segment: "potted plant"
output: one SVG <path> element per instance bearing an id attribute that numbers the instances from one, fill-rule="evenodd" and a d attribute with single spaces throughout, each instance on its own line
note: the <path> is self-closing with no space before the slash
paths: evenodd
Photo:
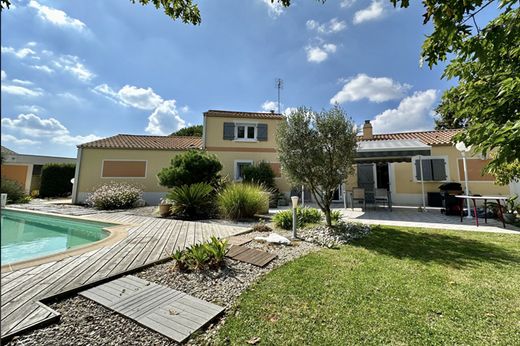
<path id="1" fill-rule="evenodd" d="M 159 211 L 160 216 L 162 217 L 166 217 L 170 215 L 171 213 L 171 208 L 173 204 L 172 205 L 172 201 L 166 198 L 160 200 Z"/>
<path id="2" fill-rule="evenodd" d="M 502 209 L 503 215 L 505 222 L 510 223 L 514 223 L 516 219 L 517 215 L 519 215 L 520 213 L 520 203 L 517 202 L 519 195 L 515 195 L 508 198 L 508 199 L 504 201 L 504 205 L 502 205 Z M 489 204 L 495 211 L 496 213 L 498 210 L 498 204 L 495 202 L 489 202 Z"/>

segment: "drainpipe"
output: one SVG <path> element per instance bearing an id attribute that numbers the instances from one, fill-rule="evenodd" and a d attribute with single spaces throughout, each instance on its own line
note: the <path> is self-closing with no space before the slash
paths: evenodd
<path id="1" fill-rule="evenodd" d="M 73 188 L 72 193 L 72 204 L 76 204 L 77 202 L 78 196 L 79 190 L 78 192 L 79 180 L 80 169 L 81 163 L 82 153 L 82 149 L 80 146 L 78 149 L 77 156 L 75 172 Z"/>

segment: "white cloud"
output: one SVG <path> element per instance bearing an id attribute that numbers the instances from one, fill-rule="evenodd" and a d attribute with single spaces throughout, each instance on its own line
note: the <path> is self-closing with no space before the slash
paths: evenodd
<path id="1" fill-rule="evenodd" d="M 12 82 L 16 84 L 25 85 L 33 85 L 34 83 L 30 81 L 17 79 L 13 79 Z"/>
<path id="2" fill-rule="evenodd" d="M 1 136 L 1 140 L 3 144 L 5 142 L 17 145 L 33 145 L 38 144 L 41 142 L 33 140 L 24 138 L 20 139 L 12 135 L 6 134 L 5 134 Z"/>
<path id="3" fill-rule="evenodd" d="M 58 68 L 70 73 L 81 81 L 86 82 L 91 80 L 96 75 L 86 68 L 80 61 L 79 57 L 71 55 L 64 55 L 55 60 L 51 62 Z"/>
<path id="4" fill-rule="evenodd" d="M 288 116 L 292 113 L 297 111 L 297 108 L 295 107 L 287 107 L 283 112 L 283 114 L 286 116 Z"/>
<path id="5" fill-rule="evenodd" d="M 37 1 L 31 0 L 28 5 L 28 6 L 37 10 L 39 17 L 43 20 L 51 23 L 54 25 L 65 28 L 71 28 L 80 31 L 80 32 L 86 30 L 86 25 L 81 21 L 75 18 L 70 17 L 63 11 L 43 5 L 39 4 Z"/>
<path id="6" fill-rule="evenodd" d="M 268 9 L 268 13 L 270 17 L 276 18 L 280 16 L 283 13 L 284 9 L 281 3 L 277 0 L 272 1 L 270 0 L 262 0 L 262 2 L 266 5 Z"/>
<path id="7" fill-rule="evenodd" d="M 163 104 L 163 99 L 153 91 L 150 87 L 145 89 L 132 86 L 126 85 L 119 90 L 117 94 L 121 101 L 125 103 L 130 106 L 141 109 L 146 110 L 151 110 L 157 108 L 162 102 Z"/>
<path id="8" fill-rule="evenodd" d="M 310 62 L 316 63 L 320 63 L 326 60 L 328 57 L 330 53 L 335 53 L 337 48 L 336 45 L 329 43 L 318 46 L 307 46 L 306 48 L 307 56 L 307 60 Z"/>
<path id="9" fill-rule="evenodd" d="M 386 77 L 371 77 L 364 74 L 358 74 L 357 76 L 347 81 L 341 90 L 331 98 L 330 102 L 331 104 L 348 102 L 349 101 L 357 101 L 365 98 L 370 101 L 378 103 L 400 98 L 412 87 L 407 84 L 402 84 Z"/>
<path id="10" fill-rule="evenodd" d="M 80 144 L 89 142 L 101 139 L 102 137 L 97 136 L 92 134 L 84 136 L 79 135 L 73 136 L 67 134 L 65 135 L 58 136 L 52 138 L 51 141 L 58 144 L 67 145 L 71 145 L 76 146 Z"/>
<path id="11" fill-rule="evenodd" d="M 59 96 L 63 98 L 71 100 L 79 103 L 83 101 L 83 99 L 82 98 L 75 95 L 69 92 L 66 92 L 62 93 L 58 93 L 57 96 Z"/>
<path id="12" fill-rule="evenodd" d="M 354 15 L 353 24 L 359 24 L 366 21 L 370 21 L 375 20 L 381 18 L 384 14 L 384 10 L 385 8 L 381 0 L 372 0 L 371 4 L 367 8 L 357 11 Z"/>
<path id="13" fill-rule="evenodd" d="M 266 100 L 261 106 L 262 110 L 266 112 L 270 112 L 272 110 L 277 111 L 278 107 L 278 106 L 277 102 L 273 101 Z"/>
<path id="14" fill-rule="evenodd" d="M 348 8 L 352 6 L 356 1 L 357 0 L 342 0 L 340 4 L 340 7 L 343 8 Z"/>
<path id="15" fill-rule="evenodd" d="M 344 30 L 347 26 L 345 21 L 341 21 L 336 18 L 332 18 L 329 22 L 321 24 L 314 20 L 308 20 L 306 23 L 306 27 L 310 30 L 316 31 L 320 34 L 327 34 L 336 33 Z"/>
<path id="16" fill-rule="evenodd" d="M 389 109 L 377 115 L 372 122 L 374 133 L 385 133 L 411 131 L 429 130 L 433 128 L 434 119 L 433 114 L 433 106 L 437 97 L 437 90 L 433 89 L 415 92 L 412 96 L 405 97 L 395 109 Z"/>
<path id="17" fill-rule="evenodd" d="M 66 127 L 61 124 L 57 119 L 53 118 L 43 119 L 36 115 L 31 113 L 27 114 L 20 114 L 15 118 L 1 118 L 1 124 L 3 128 L 5 128 L 18 131 L 24 134 L 37 137 L 42 136 L 56 136 L 68 134 L 69 132 Z"/>
<path id="18" fill-rule="evenodd" d="M 36 70 L 45 72 L 49 74 L 51 74 L 55 71 L 53 69 L 46 65 L 31 65 L 30 68 L 32 68 Z"/>
<path id="19" fill-rule="evenodd" d="M 28 48 L 22 48 L 17 50 L 13 47 L 9 47 L 1 46 L 1 53 L 6 54 L 11 54 L 15 56 L 20 59 L 24 59 L 26 57 L 30 55 L 35 55 L 36 53 L 32 49 Z"/>
<path id="20" fill-rule="evenodd" d="M 5 80 L 7 75 L 6 74 L 4 70 L 1 70 L 1 80 Z"/>
<path id="21" fill-rule="evenodd" d="M 31 41 L 26 44 L 26 45 L 31 47 L 35 47 L 37 44 L 36 42 L 32 41 Z"/>
<path id="22" fill-rule="evenodd" d="M 189 112 L 190 109 L 189 106 L 186 105 L 182 107 L 181 110 L 184 114 L 185 113 Z"/>
<path id="23" fill-rule="evenodd" d="M 5 93 L 15 95 L 24 96 L 28 96 L 32 97 L 41 96 L 43 93 L 41 89 L 35 89 L 35 90 L 20 86 L 15 85 L 3 84 L 1 89 L 2 93 Z"/>
<path id="24" fill-rule="evenodd" d="M 148 119 L 149 120 L 148 125 L 145 130 L 148 133 L 155 135 L 166 135 L 171 133 L 186 126 L 185 121 L 180 117 L 178 112 L 176 108 L 176 100 L 166 100 L 160 105 L 155 109 Z"/>

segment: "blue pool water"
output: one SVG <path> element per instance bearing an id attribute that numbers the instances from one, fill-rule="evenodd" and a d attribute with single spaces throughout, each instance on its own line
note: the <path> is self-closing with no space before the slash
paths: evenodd
<path id="1" fill-rule="evenodd" d="M 112 224 L 79 220 L 44 215 L 27 212 L 21 212 L 9 210 L 1 210 L 1 265 L 9 264 L 20 261 L 32 259 L 53 254 L 98 241 L 107 237 L 110 233 L 102 229 L 114 225 Z"/>

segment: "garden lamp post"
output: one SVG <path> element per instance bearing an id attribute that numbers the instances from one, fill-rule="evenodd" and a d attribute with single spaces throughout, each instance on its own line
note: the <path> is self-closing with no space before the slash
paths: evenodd
<path id="1" fill-rule="evenodd" d="M 465 192 L 466 196 L 469 196 L 468 179 L 467 167 L 466 154 L 468 152 L 471 150 L 471 146 L 467 147 L 464 142 L 460 142 L 456 143 L 456 149 L 461 153 L 463 160 L 464 177 L 465 183 Z M 467 209 L 468 213 L 467 218 L 472 218 L 471 212 L 470 209 L 470 201 L 468 197 L 467 202 Z"/>
<path id="2" fill-rule="evenodd" d="M 298 204 L 298 200 L 299 200 L 298 196 L 293 196 L 291 197 L 292 203 L 293 214 L 292 231 L 292 239 L 296 239 L 297 237 L 296 231 L 297 225 L 297 216 L 296 209 Z"/>

